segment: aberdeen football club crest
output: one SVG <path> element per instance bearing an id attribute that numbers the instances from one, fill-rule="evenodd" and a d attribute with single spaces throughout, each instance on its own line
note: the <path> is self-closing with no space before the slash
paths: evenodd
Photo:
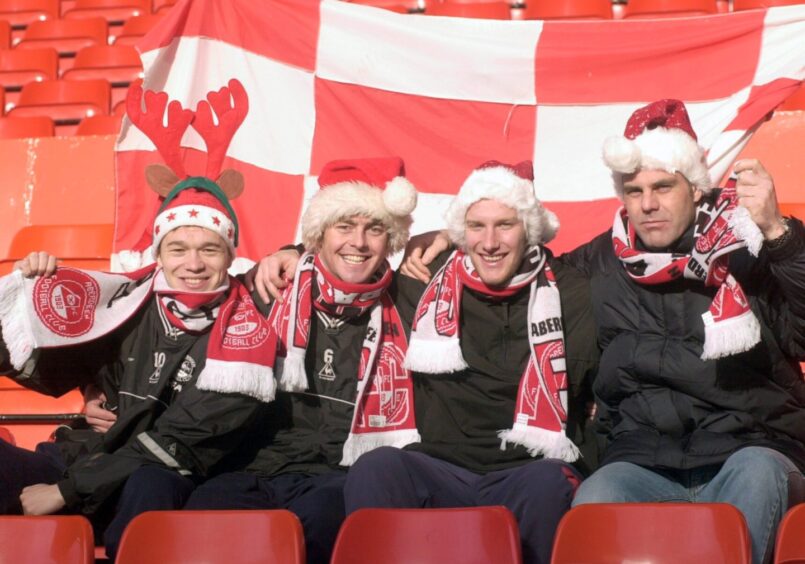
<path id="1" fill-rule="evenodd" d="M 100 285 L 92 278 L 81 271 L 61 266 L 54 276 L 38 278 L 34 286 L 34 307 L 37 315 L 44 325 L 54 333 L 64 337 L 78 337 L 88 332 L 93 326 L 96 306 L 100 295 Z"/>
<path id="2" fill-rule="evenodd" d="M 221 315 L 226 316 L 230 315 L 229 309 L 233 307 L 236 309 L 231 314 L 232 322 L 221 329 L 225 331 L 223 346 L 232 349 L 250 349 L 258 347 L 266 341 L 269 333 L 269 326 L 267 320 L 260 315 L 253 306 L 253 300 L 248 296 L 240 300 L 235 300 L 222 311 Z"/>

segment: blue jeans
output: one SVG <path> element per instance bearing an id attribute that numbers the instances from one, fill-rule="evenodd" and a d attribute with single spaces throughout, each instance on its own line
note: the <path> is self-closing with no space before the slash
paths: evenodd
<path id="1" fill-rule="evenodd" d="M 777 451 L 762 447 L 746 447 L 732 454 L 723 465 L 710 466 L 683 471 L 652 470 L 627 462 L 615 462 L 602 467 L 582 483 L 573 502 L 573 506 L 589 503 L 624 502 L 698 502 L 707 503 L 720 502 L 732 504 L 741 511 L 747 522 L 752 543 L 752 555 L 754 564 L 761 564 L 770 560 L 777 526 L 788 508 L 791 494 L 801 495 L 804 477 L 794 463 Z"/>

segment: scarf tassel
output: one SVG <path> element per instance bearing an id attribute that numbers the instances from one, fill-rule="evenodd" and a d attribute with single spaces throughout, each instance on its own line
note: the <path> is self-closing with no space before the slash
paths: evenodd
<path id="1" fill-rule="evenodd" d="M 0 279 L 0 319 L 2 323 L 2 335 L 8 349 L 11 363 L 16 370 L 21 370 L 32 354 L 35 347 L 33 332 L 29 322 L 26 307 L 26 301 L 23 294 L 23 277 L 20 271 L 16 271 Z"/>
<path id="2" fill-rule="evenodd" d="M 358 434 L 351 433 L 345 443 L 343 449 L 343 454 L 340 465 L 345 466 L 350 466 L 354 464 L 361 455 L 374 449 L 385 446 L 397 448 L 402 448 L 408 444 L 420 442 L 421 438 L 416 429 L 402 429 L 404 430 L 383 431 Z"/>
<path id="3" fill-rule="evenodd" d="M 754 347 L 760 341 L 761 333 L 759 321 L 750 309 L 736 317 L 714 321 L 711 311 L 705 312 L 702 316 L 705 328 L 705 337 L 701 359 L 706 360 L 712 360 L 747 351 Z"/>
<path id="4" fill-rule="evenodd" d="M 245 362 L 236 362 L 224 361 L 208 358 L 204 369 L 199 376 L 196 385 L 197 389 L 225 393 L 240 393 L 265 402 L 271 402 L 275 398 L 276 386 L 272 369 L 266 366 Z"/>
<path id="5" fill-rule="evenodd" d="M 459 339 L 441 340 L 437 342 L 420 339 L 411 339 L 404 362 L 404 368 L 418 372 L 435 374 L 456 372 L 469 368 L 463 357 Z"/>
<path id="6" fill-rule="evenodd" d="M 277 358 L 278 371 L 279 375 L 279 385 L 281 390 L 289 392 L 298 392 L 308 390 L 308 381 L 305 369 L 305 349 L 293 347 L 289 349 L 287 356 L 283 359 Z"/>
<path id="7" fill-rule="evenodd" d="M 500 431 L 497 436 L 501 439 L 501 450 L 505 450 L 508 443 L 518 444 L 525 447 L 531 456 L 541 455 L 547 458 L 559 459 L 568 462 L 574 462 L 581 456 L 578 448 L 563 432 L 551 431 L 534 426 L 530 426 L 516 422 L 511 429 Z"/>

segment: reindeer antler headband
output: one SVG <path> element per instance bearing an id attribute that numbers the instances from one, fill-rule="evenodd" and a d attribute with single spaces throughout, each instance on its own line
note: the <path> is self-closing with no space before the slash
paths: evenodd
<path id="1" fill-rule="evenodd" d="M 132 122 L 153 142 L 166 165 L 151 165 L 146 168 L 146 179 L 150 187 L 165 199 L 158 211 L 153 233 L 155 254 L 162 237 L 171 230 L 184 225 L 196 225 L 217 231 L 234 249 L 238 241 L 237 217 L 229 202 L 243 192 L 244 179 L 240 173 L 231 169 L 221 171 L 226 152 L 235 133 L 244 120 L 248 110 L 248 97 L 241 83 L 233 78 L 227 86 L 207 94 L 207 99 L 199 102 L 195 112 L 183 108 L 178 101 L 168 102 L 168 95 L 164 92 L 144 91 L 140 85 L 131 87 L 127 99 L 127 112 Z M 190 125 L 200 134 L 207 148 L 207 164 L 204 176 L 188 177 L 180 152 L 180 141 Z M 186 195 L 188 188 L 210 193 L 216 202 L 211 204 L 202 198 Z M 167 108 L 167 121 L 163 123 Z M 217 126 L 213 118 L 213 111 L 217 120 Z"/>

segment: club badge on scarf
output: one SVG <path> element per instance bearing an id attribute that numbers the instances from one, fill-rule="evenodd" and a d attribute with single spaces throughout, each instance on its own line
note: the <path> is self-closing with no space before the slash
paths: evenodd
<path id="1" fill-rule="evenodd" d="M 753 231 L 746 228 L 748 211 L 737 205 L 736 189 L 728 187 L 719 190 L 714 201 L 702 203 L 698 206 L 695 221 L 693 250 L 685 254 L 643 252 L 635 247 L 636 235 L 624 208 L 617 210 L 613 227 L 613 243 L 616 256 L 620 259 L 630 277 L 638 283 L 650 285 L 665 283 L 680 278 L 699 280 L 706 286 L 719 288 L 707 312 L 703 314 L 705 337 L 701 358 L 705 360 L 720 358 L 749 350 L 760 341 L 760 324 L 751 309 L 748 299 L 739 283 L 729 272 L 729 254 L 747 246 L 755 255 L 759 246 Z"/>
<path id="2" fill-rule="evenodd" d="M 454 372 L 468 368 L 460 347 L 459 317 L 463 291 L 465 287 L 488 296 L 505 297 L 513 295 L 528 285 L 530 289 L 527 323 L 531 353 L 520 382 L 512 428 L 498 432 L 503 450 L 509 442 L 525 446 L 533 457 L 539 455 L 571 462 L 579 457 L 579 448 L 566 436 L 567 406 L 567 383 L 565 347 L 559 291 L 541 246 L 530 247 L 520 270 L 505 289 L 492 289 L 483 283 L 475 270 L 469 257 L 460 251 L 455 251 L 427 287 L 418 305 L 405 364 L 408 369 L 422 373 L 437 374 Z"/>
<path id="3" fill-rule="evenodd" d="M 370 318 L 362 345 L 358 375 L 357 395 L 350 432 L 343 449 L 342 465 L 349 466 L 362 454 L 380 446 L 402 447 L 421 440 L 416 427 L 413 405 L 413 387 L 409 372 L 402 366 L 407 346 L 405 332 L 398 311 L 386 291 L 391 282 L 391 270 L 388 263 L 384 264 L 376 281 L 363 284 L 350 284 L 337 279 L 328 272 L 315 254 L 307 253 L 300 258 L 292 285 L 284 290 L 282 303 L 275 302 L 269 317 L 272 332 L 280 336 L 275 369 L 281 390 L 293 392 L 307 390 L 308 382 L 304 366 L 314 308 L 335 316 L 348 318 L 356 317 L 368 311 Z"/>
<path id="4" fill-rule="evenodd" d="M 60 266 L 53 276 L 27 279 L 18 270 L 0 279 L 0 314 L 4 336 L 14 368 L 21 369 L 36 349 L 70 346 L 88 342 L 111 333 L 147 304 L 152 295 L 157 295 L 162 310 L 173 325 L 183 331 L 203 331 L 212 324 L 212 334 L 209 340 L 205 368 L 199 376 L 197 387 L 214 391 L 243 393 L 265 401 L 273 400 L 275 388 L 272 367 L 276 345 L 268 329 L 268 323 L 259 313 L 244 286 L 233 278 L 212 293 L 175 292 L 168 287 L 161 269 L 153 264 L 138 271 L 122 274 L 88 271 Z"/>

